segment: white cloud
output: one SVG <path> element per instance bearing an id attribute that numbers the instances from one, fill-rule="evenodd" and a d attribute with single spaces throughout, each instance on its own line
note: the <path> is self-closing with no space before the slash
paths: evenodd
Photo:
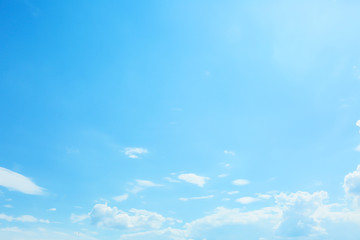
<path id="1" fill-rule="evenodd" d="M 144 190 L 145 188 L 154 187 L 160 187 L 164 185 L 154 183 L 154 182 L 147 180 L 135 180 L 135 183 L 133 187 L 130 191 L 131 192 L 135 194 L 139 192 Z"/>
<path id="2" fill-rule="evenodd" d="M 27 194 L 35 195 L 39 195 L 43 194 L 43 188 L 42 188 L 38 186 L 29 179 L 29 178 L 5 168 L 0 167 L 0 186 L 6 187 L 10 190 L 17 191 Z"/>
<path id="3" fill-rule="evenodd" d="M 230 191 L 226 193 L 230 195 L 238 194 L 240 192 L 238 191 Z"/>
<path id="4" fill-rule="evenodd" d="M 179 198 L 179 200 L 184 201 L 194 200 L 205 199 L 209 199 L 214 197 L 214 195 L 209 195 L 207 196 L 194 197 L 186 198 Z"/>
<path id="5" fill-rule="evenodd" d="M 356 147 L 355 148 L 354 150 L 360 152 L 360 144 Z"/>
<path id="6" fill-rule="evenodd" d="M 72 223 L 76 223 L 81 222 L 85 220 L 90 218 L 91 217 L 87 214 L 80 215 L 72 214 L 71 213 L 70 219 Z"/>
<path id="7" fill-rule="evenodd" d="M 110 207 L 106 204 L 96 204 L 90 214 L 91 222 L 95 225 L 99 227 L 109 228 L 116 229 L 140 229 L 145 228 L 158 229 L 167 221 L 171 221 L 171 219 L 166 218 L 159 214 L 154 212 L 146 211 L 148 210 L 131 209 L 127 212 L 120 210 L 115 207 Z"/>
<path id="8" fill-rule="evenodd" d="M 148 150 L 144 148 L 137 148 L 131 147 L 127 147 L 124 152 L 126 153 L 124 154 L 130 158 L 134 158 L 132 159 L 139 158 L 139 155 L 148 153 Z"/>
<path id="9" fill-rule="evenodd" d="M 246 185 L 250 183 L 250 181 L 245 179 L 237 179 L 233 181 L 232 180 L 232 184 L 237 186 L 241 186 Z"/>
<path id="10" fill-rule="evenodd" d="M 169 182 L 174 183 L 178 183 L 181 182 L 177 180 L 170 177 L 165 177 L 164 179 Z"/>
<path id="11" fill-rule="evenodd" d="M 359 119 L 356 123 L 356 126 L 360 127 L 360 121 Z"/>
<path id="12" fill-rule="evenodd" d="M 127 200 L 129 196 L 128 194 L 122 194 L 124 195 L 120 195 L 112 198 L 116 201 L 119 202 L 121 202 Z"/>
<path id="13" fill-rule="evenodd" d="M 58 209 L 54 208 L 50 208 L 50 209 L 47 210 L 49 211 L 56 211 Z"/>
<path id="14" fill-rule="evenodd" d="M 322 191 L 316 192 L 312 194 L 305 192 L 297 191 L 299 192 L 288 194 L 282 193 L 276 196 L 276 201 L 278 205 L 282 210 L 282 220 L 276 228 L 277 234 L 281 236 L 292 237 L 308 237 L 320 235 L 327 233 L 325 229 L 321 227 L 320 223 L 320 219 L 316 218 L 316 212 L 324 206 L 323 201 L 328 198 L 327 192 Z"/>
<path id="15" fill-rule="evenodd" d="M 49 220 L 39 219 L 38 219 L 33 216 L 29 215 L 25 215 L 18 217 L 9 216 L 5 214 L 0 214 L 0 220 L 4 220 L 10 222 L 22 222 L 26 223 L 28 222 L 33 223 L 37 222 L 44 223 L 50 223 Z"/>
<path id="16" fill-rule="evenodd" d="M 210 179 L 210 178 L 197 175 L 193 173 L 190 173 L 186 174 L 181 174 L 177 177 L 180 179 L 189 183 L 194 184 L 200 187 L 203 187 L 205 185 L 206 181 Z"/>
<path id="17" fill-rule="evenodd" d="M 238 202 L 242 204 L 249 204 L 254 202 L 259 201 L 259 199 L 252 197 L 243 197 L 236 199 L 236 202 Z"/>
<path id="18" fill-rule="evenodd" d="M 228 176 L 228 174 L 219 174 L 218 176 L 219 178 L 223 178 Z"/>
<path id="19" fill-rule="evenodd" d="M 4 205 L 3 206 L 3 207 L 8 208 L 12 208 L 14 207 L 10 204 L 6 204 Z"/>
<path id="20" fill-rule="evenodd" d="M 258 194 L 260 193 L 256 194 L 259 199 L 265 199 L 266 200 L 271 198 L 272 196 L 268 194 Z"/>
<path id="21" fill-rule="evenodd" d="M 344 181 L 343 187 L 345 191 L 347 194 L 356 195 L 360 196 L 360 165 L 358 165 L 356 171 L 350 173 L 345 176 Z"/>
<path id="22" fill-rule="evenodd" d="M 241 212 L 240 209 L 229 209 L 222 207 L 217 207 L 211 214 L 193 221 L 185 224 L 181 229 L 171 228 L 162 229 L 143 232 L 122 235 L 120 239 L 143 240 L 156 240 L 161 239 L 178 240 L 182 240 L 201 239 L 193 236 L 199 236 L 200 231 L 205 231 L 209 229 L 222 227 L 223 226 L 241 224 L 250 224 L 257 223 L 264 220 L 270 222 L 276 219 L 280 219 L 281 213 L 278 209 L 274 208 L 266 208 L 259 210 L 247 212 Z M 205 239 L 207 238 L 200 238 Z"/>
<path id="23" fill-rule="evenodd" d="M 153 181 L 145 180 L 136 180 L 136 182 L 139 186 L 146 187 L 157 187 L 162 186 L 161 184 L 157 184 L 152 182 Z"/>
<path id="24" fill-rule="evenodd" d="M 228 150 L 224 150 L 224 154 L 231 155 L 231 156 L 235 156 L 235 152 Z"/>

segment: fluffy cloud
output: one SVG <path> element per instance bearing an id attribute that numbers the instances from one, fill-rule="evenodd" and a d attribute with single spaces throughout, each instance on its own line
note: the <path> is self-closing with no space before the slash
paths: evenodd
<path id="1" fill-rule="evenodd" d="M 50 223 L 50 220 L 38 219 L 33 216 L 29 215 L 25 215 L 18 217 L 9 216 L 5 214 L 0 214 L 0 220 L 4 220 L 10 222 L 15 222 L 32 223 L 38 223 L 36 222 L 43 223 Z"/>
<path id="2" fill-rule="evenodd" d="M 245 179 L 237 179 L 233 181 L 232 180 L 232 184 L 237 186 L 241 186 L 246 185 L 250 183 L 250 181 Z"/>
<path id="3" fill-rule="evenodd" d="M 120 195 L 112 198 L 116 201 L 119 202 L 121 202 L 127 200 L 129 195 L 127 194 L 122 194 L 124 195 Z"/>
<path id="4" fill-rule="evenodd" d="M 189 183 L 194 184 L 200 187 L 203 187 L 205 185 L 206 181 L 210 179 L 210 178 L 197 175 L 193 173 L 189 173 L 187 174 L 181 174 L 177 177 L 181 180 L 185 181 Z"/>
<path id="5" fill-rule="evenodd" d="M 147 210 L 131 209 L 127 212 L 120 210 L 115 207 L 110 207 L 106 204 L 96 204 L 90 214 L 91 223 L 99 227 L 111 228 L 116 229 L 141 229 L 145 228 L 158 229 L 163 225 L 163 223 L 170 220 L 157 213 L 148 211 Z"/>
<path id="6" fill-rule="evenodd" d="M 311 194 L 307 192 L 303 192 L 299 191 L 299 192 L 288 194 L 282 193 L 276 196 L 276 201 L 278 205 L 282 210 L 282 219 L 277 228 L 277 234 L 281 236 L 290 237 L 309 237 L 324 234 L 326 233 L 325 229 L 321 227 L 320 223 L 320 219 L 316 213 L 320 209 L 324 206 L 324 202 L 328 197 L 327 192 L 322 191 Z"/>
<path id="7" fill-rule="evenodd" d="M 344 179 L 343 189 L 344 187 L 344 189 L 347 194 L 360 196 L 360 165 L 358 165 L 357 170 L 346 175 Z"/>
<path id="8" fill-rule="evenodd" d="M 245 212 L 243 212 L 239 209 L 230 209 L 222 207 L 217 207 L 213 212 L 206 216 L 185 224 L 182 229 L 170 228 L 162 229 L 143 232 L 122 235 L 121 239 L 142 240 L 157 240 L 161 239 L 178 240 L 190 240 L 192 239 L 201 232 L 205 232 L 210 229 L 223 227 L 224 226 L 241 224 L 241 225 L 257 223 L 261 221 L 265 221 L 270 222 L 280 218 L 281 213 L 278 209 L 274 208 L 265 208 L 260 210 Z M 198 238 L 201 239 L 206 239 L 204 238 Z"/>
<path id="9" fill-rule="evenodd" d="M 126 156 L 130 157 L 128 158 L 134 158 L 132 159 L 139 158 L 139 155 L 148 153 L 148 150 L 144 148 L 139 148 L 127 147 L 124 152 Z"/>
<path id="10" fill-rule="evenodd" d="M 18 191 L 27 194 L 35 195 L 39 195 L 43 194 L 43 188 L 39 187 L 28 178 L 22 175 L 12 171 L 5 168 L 0 167 L 0 186 L 6 187 L 10 190 Z"/>

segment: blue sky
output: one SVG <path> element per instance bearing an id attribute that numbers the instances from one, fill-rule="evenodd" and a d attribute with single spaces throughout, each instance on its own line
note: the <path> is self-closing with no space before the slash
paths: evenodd
<path id="1" fill-rule="evenodd" d="M 11 240 L 111 240 L 205 240 L 342 239 L 357 240 L 360 233 L 360 113 L 360 34 L 358 30 L 360 2 L 351 0 L 257 1 L 67 1 L 0 0 L 0 238 Z"/>

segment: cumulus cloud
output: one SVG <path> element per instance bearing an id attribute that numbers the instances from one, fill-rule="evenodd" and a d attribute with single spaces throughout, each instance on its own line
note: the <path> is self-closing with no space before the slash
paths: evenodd
<path id="1" fill-rule="evenodd" d="M 252 197 L 243 197 L 236 199 L 236 202 L 238 202 L 242 204 L 249 204 L 254 202 L 259 201 L 259 199 Z"/>
<path id="2" fill-rule="evenodd" d="M 177 177 L 181 180 L 185 181 L 189 183 L 194 184 L 200 187 L 203 187 L 205 185 L 206 181 L 210 179 L 210 178 L 202 176 L 197 175 L 193 173 L 190 173 L 186 174 L 181 174 Z"/>
<path id="3" fill-rule="evenodd" d="M 250 183 L 250 181 L 245 179 L 237 179 L 233 181 L 232 180 L 232 184 L 237 186 L 241 186 L 246 185 Z"/>
<path id="4" fill-rule="evenodd" d="M 276 196 L 275 198 L 278 205 L 282 210 L 282 219 L 277 228 L 277 234 L 281 236 L 292 237 L 308 237 L 320 235 L 325 234 L 326 230 L 320 225 L 320 218 L 316 217 L 316 212 L 324 206 L 324 202 L 328 197 L 327 192 L 323 191 L 316 192 L 312 194 L 305 192 L 297 191 L 299 192 L 288 194 L 282 193 Z"/>
<path id="5" fill-rule="evenodd" d="M 24 176 L 18 173 L 12 171 L 5 168 L 0 167 L 0 186 L 6 187 L 10 190 L 17 191 L 27 194 L 34 195 L 39 195 L 43 194 L 44 189 L 38 186 L 27 177 Z"/>
<path id="6" fill-rule="evenodd" d="M 344 181 L 343 187 L 346 193 L 351 195 L 360 196 L 360 165 L 358 165 L 356 171 L 350 173 L 345 176 Z"/>
<path id="7" fill-rule="evenodd" d="M 194 200 L 205 199 L 209 199 L 214 197 L 214 195 L 209 195 L 207 196 L 194 197 L 184 198 L 179 198 L 179 200 L 184 201 Z"/>
<path id="8" fill-rule="evenodd" d="M 110 207 L 106 204 L 96 204 L 90 214 L 91 223 L 99 227 L 109 228 L 116 229 L 142 229 L 147 228 L 154 229 L 158 229 L 167 221 L 171 221 L 171 219 L 166 218 L 159 214 L 154 212 L 146 211 L 148 210 L 131 209 L 127 212 L 120 210 L 115 207 Z"/>
<path id="9" fill-rule="evenodd" d="M 130 157 L 128 158 L 134 158 L 132 159 L 139 158 L 139 155 L 148 153 L 148 150 L 144 148 L 128 147 L 126 147 L 124 152 L 126 156 Z"/>
<path id="10" fill-rule="evenodd" d="M 121 202 L 127 200 L 129 196 L 128 194 L 124 194 L 122 195 L 121 195 L 113 197 L 114 200 L 118 202 Z"/>
<path id="11" fill-rule="evenodd" d="M 29 215 L 25 215 L 18 217 L 9 216 L 5 214 L 0 214 L 0 220 L 4 220 L 10 222 L 17 222 L 30 223 L 34 223 L 38 222 L 41 223 L 50 223 L 50 220 L 38 219 L 33 216 Z"/>
<path id="12" fill-rule="evenodd" d="M 224 226 L 240 224 L 241 225 L 258 223 L 258 222 L 266 220 L 268 222 L 280 218 L 281 213 L 278 209 L 274 208 L 264 208 L 264 209 L 246 212 L 243 212 L 239 209 L 230 209 L 222 207 L 217 207 L 213 212 L 206 216 L 195 220 L 185 224 L 181 229 L 171 228 L 162 229 L 143 232 L 138 233 L 126 234 L 121 237 L 121 239 L 129 239 L 134 240 L 138 239 L 145 240 L 156 240 L 160 239 L 181 240 L 189 240 L 194 239 L 194 236 L 200 232 L 215 228 L 219 228 Z M 205 237 L 200 239 L 206 239 Z"/>

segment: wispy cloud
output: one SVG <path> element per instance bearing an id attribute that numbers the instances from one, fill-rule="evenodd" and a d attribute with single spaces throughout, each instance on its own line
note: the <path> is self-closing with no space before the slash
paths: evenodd
<path id="1" fill-rule="evenodd" d="M 148 150 L 144 148 L 132 147 L 127 147 L 124 152 L 126 156 L 130 157 L 128 158 L 134 158 L 132 159 L 139 158 L 139 155 L 148 153 Z"/>
<path id="2" fill-rule="evenodd" d="M 259 201 L 259 199 L 252 197 L 243 197 L 236 199 L 236 202 L 238 202 L 242 204 L 249 204 L 254 202 Z"/>
<path id="3" fill-rule="evenodd" d="M 230 191 L 226 193 L 230 195 L 238 194 L 240 192 L 238 191 Z"/>
<path id="4" fill-rule="evenodd" d="M 219 174 L 218 176 L 219 178 L 223 178 L 228 176 L 228 174 Z"/>
<path id="5" fill-rule="evenodd" d="M 130 192 L 135 193 L 137 193 L 144 190 L 146 188 L 156 187 L 160 187 L 163 186 L 163 185 L 155 183 L 151 181 L 147 180 L 142 180 L 138 179 L 137 181 L 136 179 L 133 187 L 130 191 Z"/>
<path id="6" fill-rule="evenodd" d="M 208 177 L 200 176 L 193 173 L 190 173 L 186 174 L 181 174 L 177 177 L 181 180 L 185 181 L 189 183 L 194 184 L 200 187 L 203 187 L 205 184 L 210 178 Z"/>
<path id="7" fill-rule="evenodd" d="M 235 152 L 233 151 L 228 150 L 224 150 L 224 154 L 231 155 L 231 156 L 235 156 Z"/>
<path id="8" fill-rule="evenodd" d="M 37 219 L 36 217 L 29 215 L 25 215 L 18 217 L 9 216 L 5 214 L 0 214 L 0 220 L 4 220 L 10 222 L 22 222 L 26 223 L 27 222 L 34 223 L 38 222 L 43 223 L 50 223 L 50 221 L 48 220 L 41 219 Z"/>
<path id="9" fill-rule="evenodd" d="M 210 199 L 214 197 L 214 195 L 210 195 L 206 196 L 195 197 L 183 198 L 185 197 L 179 198 L 179 200 L 184 201 L 195 200 L 206 199 Z"/>
<path id="10" fill-rule="evenodd" d="M 169 182 L 174 183 L 178 183 L 181 181 L 172 178 L 170 177 L 165 177 L 164 179 Z"/>
<path id="11" fill-rule="evenodd" d="M 118 202 L 121 202 L 127 200 L 129 196 L 128 194 L 124 194 L 122 195 L 121 195 L 113 197 L 114 200 Z"/>
<path id="12" fill-rule="evenodd" d="M 237 179 L 233 181 L 232 180 L 232 184 L 237 186 L 241 186 L 246 185 L 250 183 L 250 181 L 245 179 Z"/>
<path id="13" fill-rule="evenodd" d="M 76 223 L 81 222 L 85 220 L 90 218 L 91 217 L 87 214 L 78 215 L 76 214 L 71 214 L 70 219 L 72 223 Z"/>
<path id="14" fill-rule="evenodd" d="M 17 191 L 27 194 L 34 195 L 39 195 L 43 194 L 44 189 L 38 186 L 30 179 L 18 173 L 12 171 L 5 168 L 0 167 L 0 186 L 6 187 L 10 190 Z"/>

